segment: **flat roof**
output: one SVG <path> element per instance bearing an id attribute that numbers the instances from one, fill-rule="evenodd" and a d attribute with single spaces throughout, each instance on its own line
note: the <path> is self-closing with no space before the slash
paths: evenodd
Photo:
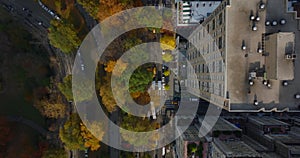
<path id="1" fill-rule="evenodd" d="M 227 88 L 229 95 L 230 103 L 242 104 L 245 103 L 249 104 L 253 104 L 254 96 L 255 94 L 259 96 L 266 96 L 275 89 L 270 90 L 265 88 L 258 87 L 258 89 L 251 89 L 251 93 L 249 95 L 249 85 L 247 81 L 249 76 L 249 70 L 251 65 L 257 64 L 257 68 L 261 68 L 264 62 L 264 59 L 261 54 L 257 53 L 257 48 L 258 44 L 262 39 L 262 34 L 265 33 L 265 28 L 266 12 L 264 11 L 259 12 L 260 21 L 256 23 L 258 30 L 256 31 L 252 31 L 252 24 L 249 19 L 250 14 L 251 10 L 256 11 L 257 9 L 257 5 L 261 0 L 249 0 L 245 1 L 241 0 L 230 0 L 230 6 L 226 7 L 225 15 L 226 23 L 226 30 L 225 41 L 226 45 L 225 49 L 226 53 L 226 60 L 225 60 L 227 74 Z M 247 48 L 244 52 L 241 48 L 244 41 Z M 265 102 L 272 102 L 274 99 L 270 99 Z M 257 98 L 261 101 L 262 98 L 259 97 Z M 261 85 L 258 83 L 254 85 Z"/>
<path id="2" fill-rule="evenodd" d="M 300 138 L 294 135 L 287 134 L 285 135 L 268 135 L 271 137 L 275 140 L 282 142 L 284 144 L 288 145 L 288 146 L 297 148 L 300 147 Z"/>
<path id="3" fill-rule="evenodd" d="M 274 152 L 269 153 L 271 152 L 265 152 L 260 154 L 264 157 L 262 158 L 283 158 L 283 157 Z"/>
<path id="4" fill-rule="evenodd" d="M 244 157 L 242 158 L 249 157 L 262 157 L 261 155 L 249 146 L 242 141 L 221 141 L 218 139 L 214 139 L 213 143 L 228 157 Z"/>
<path id="5" fill-rule="evenodd" d="M 248 117 L 249 122 L 250 122 L 260 125 L 272 126 L 273 125 L 284 125 L 288 126 L 290 125 L 286 123 L 278 120 L 271 117 L 255 117 L 252 116 Z"/>
<path id="6" fill-rule="evenodd" d="M 219 117 L 217 121 L 214 126 L 213 125 L 212 131 L 242 131 L 242 130 L 226 120 L 221 117 Z M 204 126 L 209 126 L 212 125 L 208 122 L 203 123 L 204 117 L 202 116 L 200 117 L 198 117 L 200 124 L 201 122 Z M 209 120 L 211 119 L 207 119 L 205 120 Z M 214 117 L 213 115 L 212 117 Z M 205 127 L 207 128 L 209 127 Z"/>
<path id="7" fill-rule="evenodd" d="M 267 76 L 268 79 L 283 80 L 290 80 L 294 79 L 294 65 L 293 60 L 287 59 L 285 57 L 286 54 L 293 54 L 294 52 L 295 38 L 295 34 L 291 32 L 278 32 L 280 33 L 276 33 L 266 36 L 265 45 L 265 51 L 270 54 L 267 56 L 265 61 Z"/>

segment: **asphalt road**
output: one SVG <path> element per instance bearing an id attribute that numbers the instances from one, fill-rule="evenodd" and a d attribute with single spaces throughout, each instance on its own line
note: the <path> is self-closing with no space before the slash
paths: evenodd
<path id="1" fill-rule="evenodd" d="M 27 22 L 29 26 L 30 26 L 34 29 L 38 29 L 44 33 L 45 33 L 47 27 L 48 28 L 50 25 L 50 20 L 54 18 L 53 17 L 41 7 L 38 3 L 33 0 L 4 0 L 0 2 L 2 3 L 2 5 L 4 8 L 9 7 L 11 13 L 15 15 L 23 17 L 23 20 Z M 37 24 L 42 21 L 42 25 Z M 24 8 L 25 10 L 22 9 Z"/>

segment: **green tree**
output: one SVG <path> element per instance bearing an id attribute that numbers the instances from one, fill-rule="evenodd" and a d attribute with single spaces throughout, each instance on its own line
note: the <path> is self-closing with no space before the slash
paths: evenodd
<path id="1" fill-rule="evenodd" d="M 145 26 L 157 26 L 154 28 L 151 29 L 160 29 L 162 27 L 163 23 L 163 17 L 159 14 L 161 13 L 157 12 L 155 8 L 140 8 L 142 9 L 138 9 L 136 13 L 134 19 L 135 17 L 136 21 L 140 23 L 140 25 Z M 155 32 L 158 33 L 160 32 Z"/>
<path id="2" fill-rule="evenodd" d="M 61 22 L 56 20 L 52 20 L 51 23 L 51 25 L 49 29 L 48 37 L 51 45 L 52 45 L 57 48 L 59 48 L 62 52 L 67 53 L 69 53 L 73 51 L 80 45 L 81 41 L 79 37 L 78 36 L 77 32 L 74 27 L 74 26 L 65 22 Z"/>
<path id="3" fill-rule="evenodd" d="M 131 93 L 140 92 L 144 92 L 148 90 L 149 85 L 153 79 L 153 71 L 148 71 L 147 68 L 148 67 L 142 66 L 138 68 L 133 72 L 133 73 L 129 81 L 129 92 Z"/>
<path id="4" fill-rule="evenodd" d="M 44 152 L 42 156 L 42 158 L 66 158 L 68 157 L 66 151 L 63 149 L 49 148 L 48 150 L 44 151 Z"/>
<path id="5" fill-rule="evenodd" d="M 193 142 L 193 143 L 188 144 L 187 148 L 188 150 L 188 155 L 192 155 L 191 154 L 196 152 L 197 150 L 197 144 Z"/>
<path id="6" fill-rule="evenodd" d="M 131 144 L 138 147 L 151 144 L 151 143 L 149 142 L 154 141 L 154 136 L 147 134 L 146 134 L 142 136 L 138 136 L 134 134 L 130 134 L 124 130 L 123 129 L 128 129 L 126 130 L 137 132 L 145 132 L 150 131 L 155 129 L 155 126 L 147 119 L 143 120 L 143 119 L 139 117 L 135 117 L 131 115 L 126 115 L 125 117 L 124 115 L 121 125 L 122 129 L 120 130 L 121 134 L 124 139 L 125 140 Z"/>
<path id="7" fill-rule="evenodd" d="M 61 92 L 66 98 L 68 101 L 72 101 L 73 100 L 72 85 L 72 75 L 69 75 L 65 77 L 64 78 L 62 83 L 58 83 L 58 87 Z"/>
<path id="8" fill-rule="evenodd" d="M 133 37 L 126 39 L 123 46 L 125 50 L 128 50 L 135 46 L 136 46 L 140 44 L 142 44 L 142 40 L 137 38 L 133 36 Z"/>
<path id="9" fill-rule="evenodd" d="M 77 0 L 78 3 L 82 5 L 85 10 L 95 19 L 99 18 L 97 17 L 99 10 L 99 0 Z"/>
<path id="10" fill-rule="evenodd" d="M 162 60 L 166 62 L 169 62 L 173 60 L 173 55 L 171 53 L 165 52 L 166 53 L 162 55 Z"/>

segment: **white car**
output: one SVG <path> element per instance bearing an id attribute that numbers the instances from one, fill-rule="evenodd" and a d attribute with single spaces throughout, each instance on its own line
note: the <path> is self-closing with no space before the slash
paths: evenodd
<path id="1" fill-rule="evenodd" d="M 162 156 L 165 156 L 166 153 L 165 148 L 164 146 L 162 149 Z"/>
<path id="2" fill-rule="evenodd" d="M 162 82 L 160 81 L 158 81 L 158 90 L 162 90 Z"/>
<path id="3" fill-rule="evenodd" d="M 53 16 L 54 16 L 54 12 L 50 10 L 49 13 Z"/>
<path id="4" fill-rule="evenodd" d="M 151 102 L 150 101 L 151 107 L 152 118 L 155 120 L 156 118 L 156 114 L 154 104 L 155 103 Z"/>

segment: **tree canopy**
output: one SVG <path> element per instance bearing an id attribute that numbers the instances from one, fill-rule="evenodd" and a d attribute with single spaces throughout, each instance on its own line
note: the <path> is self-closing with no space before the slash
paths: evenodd
<path id="1" fill-rule="evenodd" d="M 100 86 L 100 94 L 103 105 L 105 106 L 108 112 L 114 112 L 112 111 L 116 110 L 116 106 L 117 106 L 112 93 L 111 87 L 111 83 L 110 79 L 111 75 L 108 75 L 104 77 L 104 81 Z"/>
<path id="2" fill-rule="evenodd" d="M 103 125 L 101 123 L 97 122 L 92 122 L 91 124 L 90 122 L 90 127 L 93 133 L 91 133 L 83 123 L 80 123 L 81 129 L 81 135 L 84 139 L 85 141 L 84 146 L 88 148 L 90 148 L 90 150 L 94 151 L 100 148 L 100 142 L 98 138 L 102 138 L 104 134 Z M 98 134 L 97 135 L 97 137 L 96 137 L 93 134 Z"/>
<path id="3" fill-rule="evenodd" d="M 148 145 L 152 143 L 148 143 L 152 141 L 153 141 L 153 136 L 149 135 L 144 135 L 140 137 L 136 135 L 132 134 L 130 134 L 124 130 L 122 129 L 128 129 L 126 130 L 137 132 L 145 132 L 150 131 L 155 129 L 155 126 L 147 119 L 143 120 L 143 119 L 139 117 L 135 117 L 131 115 L 126 115 L 125 117 L 124 115 L 121 125 L 122 128 L 120 131 L 123 138 L 125 140 L 131 144 L 138 147 L 138 146 Z"/>
<path id="4" fill-rule="evenodd" d="M 78 115 L 76 114 L 72 114 L 68 120 L 65 123 L 61 129 L 60 127 L 59 136 L 61 140 L 69 150 L 83 150 L 85 149 L 84 144 L 84 140 L 82 136 L 81 137 L 80 123 L 81 121 Z"/>
<path id="5" fill-rule="evenodd" d="M 171 53 L 167 52 L 166 53 L 162 55 L 162 60 L 166 62 L 169 62 L 173 60 L 173 55 Z"/>
<path id="6" fill-rule="evenodd" d="M 68 101 L 72 101 L 73 100 L 72 85 L 72 75 L 69 75 L 64 78 L 62 83 L 58 83 L 58 87 L 61 92 L 66 98 Z"/>
<path id="7" fill-rule="evenodd" d="M 51 23 L 49 30 L 48 39 L 49 37 L 50 44 L 57 48 L 59 48 L 62 52 L 67 53 L 69 53 L 73 51 L 80 45 L 81 41 L 77 34 L 77 32 L 72 24 L 68 24 L 68 23 L 55 20 L 52 20 Z"/>
<path id="8" fill-rule="evenodd" d="M 63 149 L 50 148 L 45 151 L 44 152 L 42 156 L 42 158 L 66 158 L 68 157 L 66 151 Z"/>
<path id="9" fill-rule="evenodd" d="M 153 79 L 153 71 L 148 71 L 147 67 L 143 66 L 142 66 L 138 68 L 133 72 L 133 73 L 129 81 L 129 91 L 130 93 L 141 92 L 146 92 L 149 87 L 149 85 Z"/>
<path id="10" fill-rule="evenodd" d="M 161 48 L 164 50 L 174 50 L 176 46 L 176 42 L 174 37 L 170 35 L 165 35 L 160 38 Z"/>
<path id="11" fill-rule="evenodd" d="M 168 71 L 164 71 L 164 75 L 167 76 L 171 75 L 170 74 L 170 70 L 166 70 Z"/>
<path id="12" fill-rule="evenodd" d="M 80 117 L 76 114 L 72 114 L 68 120 L 66 122 L 62 128 L 60 128 L 59 136 L 62 141 L 69 150 L 83 150 L 87 148 L 89 148 L 92 150 L 96 150 L 100 148 L 100 141 L 98 138 L 102 138 L 104 134 L 104 132 L 103 127 L 101 123 L 95 122 L 90 123 L 91 130 L 92 130 L 94 131 L 92 132 L 97 134 L 97 138 L 90 132 L 81 121 Z"/>
<path id="13" fill-rule="evenodd" d="M 95 19 L 97 19 L 97 17 L 99 10 L 99 0 L 77 0 L 78 3 L 82 5 L 85 10 Z"/>
<path id="14" fill-rule="evenodd" d="M 57 102 L 52 102 L 48 100 L 50 99 L 42 99 L 42 100 L 37 102 L 38 105 L 36 105 L 43 116 L 45 116 L 49 118 L 54 118 L 58 119 L 59 118 L 63 118 L 65 116 L 66 112 L 66 105 L 64 105 L 61 101 L 61 100 Z"/>

